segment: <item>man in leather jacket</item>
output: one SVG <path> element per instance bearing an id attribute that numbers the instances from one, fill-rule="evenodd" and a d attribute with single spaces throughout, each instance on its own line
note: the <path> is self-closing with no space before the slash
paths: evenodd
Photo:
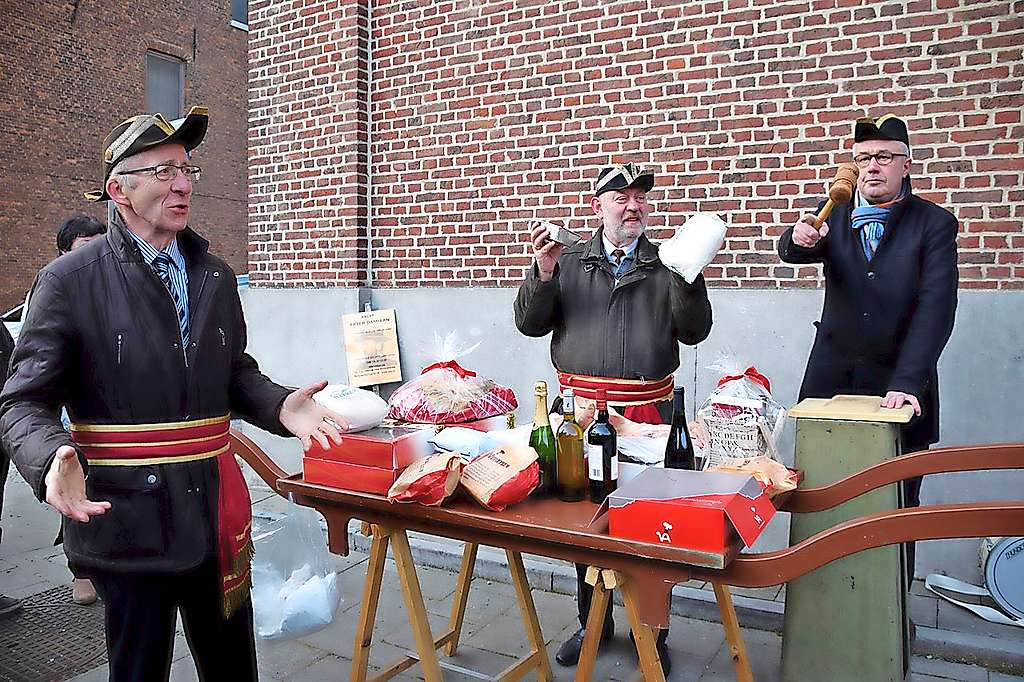
<path id="1" fill-rule="evenodd" d="M 535 224 L 530 228 L 535 260 L 520 288 L 514 307 L 516 325 L 524 335 L 539 337 L 552 333 L 551 357 L 563 388 L 570 387 L 585 398 L 597 386 L 622 397 L 626 417 L 638 421 L 661 421 L 654 403 L 672 396 L 672 375 L 679 365 L 678 342 L 694 345 L 708 337 L 712 323 L 711 308 L 702 274 L 691 285 L 659 261 L 658 249 L 644 234 L 651 207 L 646 196 L 655 183 L 654 175 L 632 163 L 604 168 L 598 175 L 590 205 L 603 224 L 590 240 L 566 247 L 550 238 L 544 224 Z M 555 657 L 561 665 L 575 665 L 579 658 L 593 588 L 585 583 L 585 566 L 577 565 L 580 629 L 561 646 Z M 658 655 L 667 674 L 671 666 L 666 643 L 667 630 L 660 631 L 657 641 Z M 612 635 L 611 609 L 608 610 L 602 641 Z"/>
<path id="2" fill-rule="evenodd" d="M 0 397 L 0 438 L 34 493 L 62 513 L 66 556 L 78 576 L 91 577 L 104 603 L 110 680 L 160 680 L 168 677 L 178 610 L 201 680 L 254 680 L 257 675 L 250 595 L 251 502 L 228 439 L 229 420 L 234 415 L 279 435 L 297 435 L 308 448 L 311 437 L 323 444 L 341 437 L 329 419 L 344 427 L 345 419 L 320 407 L 311 397 L 325 381 L 292 391 L 270 381 L 246 352 L 246 329 L 233 273 L 226 263 L 208 252 L 208 242 L 187 225 L 199 169 L 188 154 L 202 142 L 209 121 L 205 108 L 195 106 L 177 129 L 160 114 L 136 116 L 117 125 L 102 143 L 103 185 L 85 198 L 112 201 L 116 209 L 106 235 L 48 264 L 37 276 L 9 378 Z M 58 414 L 63 403 L 72 421 L 70 433 L 63 428 Z"/>

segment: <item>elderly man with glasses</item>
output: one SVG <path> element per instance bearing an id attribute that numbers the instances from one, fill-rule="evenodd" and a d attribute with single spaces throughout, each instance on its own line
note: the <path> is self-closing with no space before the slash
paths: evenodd
<path id="1" fill-rule="evenodd" d="M 913 194 L 910 177 L 912 162 L 907 125 L 891 113 L 876 119 L 858 119 L 854 128 L 853 160 L 860 171 L 852 203 L 837 205 L 819 231 L 814 228 L 814 215 L 807 215 L 780 237 L 778 248 L 781 260 L 795 264 L 824 263 L 825 300 L 799 397 L 832 397 L 837 394 L 883 395 L 882 406 L 896 408 L 910 403 L 917 416 L 903 429 L 903 452 L 923 450 L 939 440 L 939 400 L 937 363 L 952 331 L 957 300 L 957 220 L 950 212 Z M 921 479 L 905 482 L 905 505 L 918 506 Z M 908 552 L 908 569 L 913 571 L 913 547 Z"/>
<path id="2" fill-rule="evenodd" d="M 293 391 L 270 381 L 246 352 L 246 329 L 233 273 L 224 261 L 208 253 L 209 243 L 187 224 L 200 169 L 189 162 L 189 153 L 203 141 L 209 120 L 205 108 L 195 106 L 177 129 L 160 114 L 136 116 L 117 125 L 103 142 L 103 186 L 85 197 L 114 203 L 107 235 L 74 250 L 43 268 L 33 285 L 31 306 L 14 353 L 11 374 L 0 396 L 0 438 L 35 494 L 62 513 L 65 551 L 76 575 L 91 578 L 105 606 L 106 639 L 111 681 L 168 679 L 178 611 L 201 680 L 255 680 L 257 676 L 250 593 L 251 505 L 246 484 L 228 441 L 229 419 L 236 415 L 278 435 L 337 442 L 346 419 L 317 405 L 311 397 L 326 381 Z M 61 426 L 60 406 L 65 404 L 71 421 L 70 434 Z"/>

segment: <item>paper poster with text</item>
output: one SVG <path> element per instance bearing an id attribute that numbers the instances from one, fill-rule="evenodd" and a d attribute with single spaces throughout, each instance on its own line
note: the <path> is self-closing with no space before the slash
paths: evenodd
<path id="1" fill-rule="evenodd" d="M 358 387 L 401 381 L 402 377 L 400 364 L 395 314 L 393 308 L 343 315 L 342 320 L 346 359 L 348 369 L 349 385 Z"/>

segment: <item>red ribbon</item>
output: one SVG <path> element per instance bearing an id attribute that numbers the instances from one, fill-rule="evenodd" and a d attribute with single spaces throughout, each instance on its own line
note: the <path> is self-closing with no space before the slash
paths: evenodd
<path id="1" fill-rule="evenodd" d="M 767 377 L 758 372 L 755 366 L 751 366 L 746 369 L 743 374 L 735 375 L 727 375 L 722 377 L 716 386 L 720 387 L 729 382 L 734 380 L 738 380 L 746 378 L 759 384 L 767 391 L 771 393 L 770 383 Z"/>
<path id="2" fill-rule="evenodd" d="M 456 373 L 461 378 L 474 377 L 476 376 L 476 372 L 464 369 L 456 361 L 452 360 L 453 361 L 439 362 L 428 366 L 421 371 L 422 375 L 434 369 L 449 369 Z"/>

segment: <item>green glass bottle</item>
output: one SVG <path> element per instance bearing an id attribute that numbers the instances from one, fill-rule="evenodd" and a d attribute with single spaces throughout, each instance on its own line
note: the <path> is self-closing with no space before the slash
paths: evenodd
<path id="1" fill-rule="evenodd" d="M 532 493 L 532 497 L 545 497 L 554 493 L 555 484 L 556 441 L 551 425 L 547 405 L 547 384 L 543 380 L 535 383 L 535 412 L 529 444 L 537 454 L 540 473 L 540 480 L 539 484 Z"/>

